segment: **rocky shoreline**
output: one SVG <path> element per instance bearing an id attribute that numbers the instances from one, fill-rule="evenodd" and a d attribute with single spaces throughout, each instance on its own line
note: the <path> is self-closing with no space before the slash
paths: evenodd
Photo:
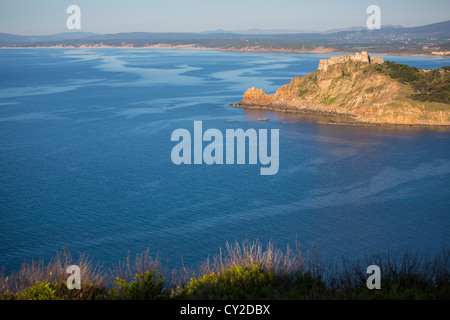
<path id="1" fill-rule="evenodd" d="M 341 121 L 333 119 L 329 121 L 317 121 L 318 124 L 329 125 L 357 126 L 374 127 L 391 127 L 414 128 L 441 128 L 450 129 L 450 124 L 416 124 L 394 123 L 376 123 L 370 122 L 358 121 L 355 116 L 344 113 L 341 113 L 329 111 L 324 111 L 312 110 L 307 108 L 303 109 L 299 109 L 293 108 L 289 106 L 284 107 L 277 105 L 266 105 L 262 106 L 258 105 L 249 105 L 238 103 L 234 104 L 230 102 L 229 106 L 237 108 L 253 109 L 262 110 L 267 110 L 284 113 L 305 114 L 324 116 L 331 116 L 344 117 L 348 119 L 352 118 L 352 121 Z"/>

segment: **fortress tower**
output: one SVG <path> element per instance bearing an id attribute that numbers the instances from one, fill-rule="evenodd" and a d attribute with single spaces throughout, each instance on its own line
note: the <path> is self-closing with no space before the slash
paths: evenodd
<path id="1" fill-rule="evenodd" d="M 363 51 L 354 55 L 341 56 L 337 57 L 332 57 L 329 59 L 321 59 L 319 65 L 318 70 L 323 70 L 327 71 L 328 67 L 331 65 L 340 63 L 344 63 L 350 61 L 357 61 L 365 63 L 375 63 L 380 64 L 384 62 L 384 60 L 382 56 L 373 57 L 369 56 L 367 51 Z"/>

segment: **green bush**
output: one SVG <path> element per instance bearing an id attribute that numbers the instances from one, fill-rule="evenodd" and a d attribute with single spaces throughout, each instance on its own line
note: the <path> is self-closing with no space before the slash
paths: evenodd
<path id="1" fill-rule="evenodd" d="M 12 294 L 8 289 L 0 293 L 0 300 L 94 300 L 107 298 L 108 291 L 105 287 L 97 286 L 93 284 L 82 284 L 83 290 L 70 290 L 68 289 L 65 281 L 57 283 L 39 282 L 34 285 Z"/>
<path id="2" fill-rule="evenodd" d="M 302 273 L 298 272 L 291 276 L 283 276 L 277 275 L 272 271 L 263 271 L 259 265 L 255 265 L 252 269 L 248 269 L 238 266 L 231 268 L 220 274 L 213 273 L 205 275 L 198 279 L 192 278 L 189 286 L 184 286 L 177 294 L 177 298 L 207 300 L 205 299 L 220 300 L 246 300 L 269 299 L 306 299 L 317 298 L 325 294 L 327 290 L 323 281 L 318 277 L 314 277 L 309 273 Z"/>
<path id="3" fill-rule="evenodd" d="M 31 287 L 29 287 L 17 293 L 14 298 L 18 300 L 61 300 L 56 293 L 56 284 L 52 284 L 47 282 L 40 282 Z"/>
<path id="4" fill-rule="evenodd" d="M 273 272 L 262 272 L 259 265 L 255 265 L 252 269 L 247 269 L 240 266 L 236 266 L 226 270 L 220 274 L 213 273 L 204 275 L 198 279 L 192 278 L 188 287 L 183 287 L 179 296 L 184 298 L 193 299 L 233 300 L 242 299 L 260 299 L 269 298 L 273 296 L 277 290 L 276 285 L 276 278 Z"/>
<path id="5" fill-rule="evenodd" d="M 165 282 L 159 277 L 157 271 L 153 273 L 148 271 L 143 274 L 136 274 L 135 279 L 129 283 L 125 281 L 127 280 L 117 278 L 115 285 L 109 292 L 110 298 L 114 300 L 150 300 L 163 299 L 167 297 L 168 293 L 165 287 Z"/>

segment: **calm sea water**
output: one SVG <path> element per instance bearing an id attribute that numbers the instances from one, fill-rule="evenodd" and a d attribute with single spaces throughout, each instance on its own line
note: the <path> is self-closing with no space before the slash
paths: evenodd
<path id="1" fill-rule="evenodd" d="M 358 259 L 368 252 L 410 248 L 426 253 L 440 250 L 449 242 L 450 219 L 450 132 L 436 129 L 382 128 L 319 125 L 317 116 L 289 115 L 266 111 L 250 111 L 226 106 L 240 101 L 245 90 L 253 85 L 271 93 L 295 76 L 308 74 L 317 68 L 319 59 L 331 57 L 324 54 L 250 54 L 207 51 L 107 50 L 0 50 L 0 265 L 7 270 L 18 267 L 24 259 L 50 257 L 67 245 L 72 253 L 84 252 L 107 265 L 149 248 L 173 265 L 196 265 L 215 253 L 228 242 L 258 239 L 264 243 L 273 240 L 279 247 L 294 246 L 297 238 L 305 251 L 315 244 L 324 258 L 332 255 Z M 224 132 L 228 128 L 280 129 L 280 167 L 277 176 L 263 176 L 259 174 L 260 165 L 173 165 L 170 155 L 174 144 L 170 139 L 174 129 L 185 128 L 192 132 L 194 120 L 202 120 L 204 129 L 215 128 Z M 424 68 L 433 68 L 450 64 L 450 59 L 415 57 L 384 57 L 389 60 Z M 268 122 L 255 121 L 259 117 L 270 117 Z M 241 121 L 230 124 L 227 120 Z"/>

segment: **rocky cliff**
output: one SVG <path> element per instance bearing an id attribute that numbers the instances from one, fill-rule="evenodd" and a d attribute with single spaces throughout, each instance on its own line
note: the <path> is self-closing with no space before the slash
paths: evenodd
<path id="1" fill-rule="evenodd" d="M 377 71 L 373 64 L 360 61 L 349 60 L 343 63 L 329 64 L 326 69 L 317 70 L 304 77 L 295 77 L 289 84 L 283 85 L 274 95 L 267 95 L 262 89 L 250 88 L 244 95 L 242 102 L 232 106 L 243 107 L 264 108 L 289 112 L 307 112 L 329 114 L 335 114 L 351 116 L 355 122 L 362 123 L 385 124 L 426 125 L 450 125 L 450 105 L 445 103 L 431 102 L 423 102 L 411 99 L 412 88 L 388 76 Z"/>

